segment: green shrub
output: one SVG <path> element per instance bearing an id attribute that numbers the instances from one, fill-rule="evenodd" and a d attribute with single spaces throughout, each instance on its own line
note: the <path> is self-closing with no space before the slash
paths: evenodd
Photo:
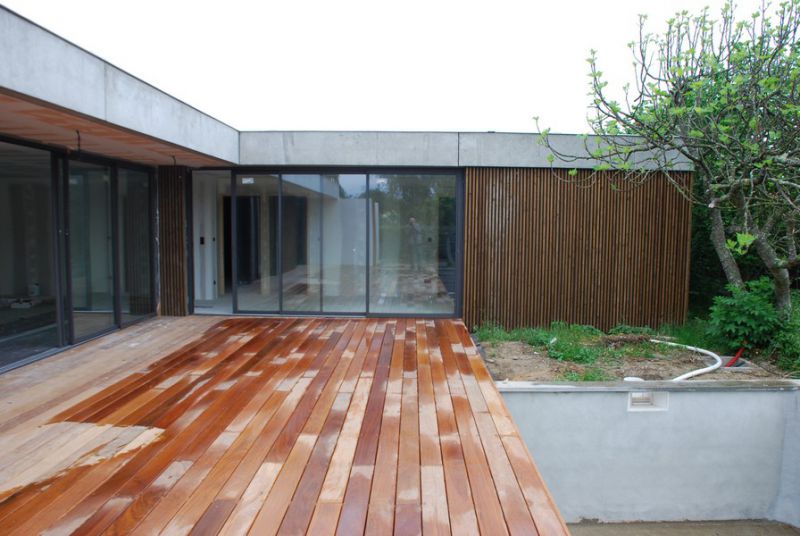
<path id="1" fill-rule="evenodd" d="M 710 332 L 725 341 L 726 349 L 732 351 L 743 346 L 750 348 L 765 348 L 769 345 L 780 323 L 779 315 L 773 304 L 774 294 L 772 283 L 767 277 L 762 278 L 746 283 L 746 288 L 742 289 L 729 285 L 730 296 L 716 296 L 710 312 Z"/>
<path id="2" fill-rule="evenodd" d="M 601 354 L 602 349 L 590 346 L 586 346 L 579 342 L 562 339 L 557 339 L 553 342 L 548 343 L 547 348 L 549 357 L 562 361 L 568 361 L 585 364 L 594 363 Z"/>
<path id="3" fill-rule="evenodd" d="M 474 329 L 474 333 L 480 342 L 493 342 L 509 340 L 508 338 L 509 334 L 503 327 L 498 324 L 492 323 L 485 323 L 487 324 L 482 324 Z"/>
<path id="4" fill-rule="evenodd" d="M 548 344 L 552 337 L 546 330 L 538 328 L 521 328 L 512 331 L 517 339 L 532 346 L 544 346 Z"/>
<path id="5" fill-rule="evenodd" d="M 772 350 L 778 355 L 777 365 L 781 368 L 789 372 L 796 377 L 800 377 L 800 311 L 798 307 L 800 300 L 797 294 L 793 298 L 793 302 L 794 306 L 792 316 L 783 324 L 773 340 Z"/>

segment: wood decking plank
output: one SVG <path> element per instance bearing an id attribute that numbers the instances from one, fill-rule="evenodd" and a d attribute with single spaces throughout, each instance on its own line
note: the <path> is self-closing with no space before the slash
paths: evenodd
<path id="1" fill-rule="evenodd" d="M 431 362 L 431 377 L 433 382 L 436 411 L 446 488 L 449 518 L 453 534 L 479 534 L 477 518 L 462 448 L 451 400 L 448 381 L 437 330 L 433 321 L 428 321 L 425 326 L 430 349 L 428 354 Z"/>
<path id="2" fill-rule="evenodd" d="M 354 456 L 350 477 L 340 512 L 337 534 L 344 536 L 362 533 L 365 527 L 379 438 L 381 418 L 384 410 L 392 351 L 396 330 L 403 329 L 403 320 L 386 325 L 379 353 L 373 354 L 366 360 L 366 364 L 375 363 L 371 388 Z"/>
<path id="3" fill-rule="evenodd" d="M 256 360 L 254 356 L 242 352 L 226 364 L 208 381 L 204 409 L 197 418 L 191 417 L 178 424 L 181 419 L 176 420 L 175 436 L 168 436 L 164 442 L 150 446 L 139 452 L 124 470 L 114 475 L 67 514 L 65 523 L 84 518 L 87 512 L 95 512 L 78 527 L 79 531 L 87 533 L 105 529 L 108 523 L 113 521 L 108 510 L 100 510 L 101 506 L 106 497 L 127 496 L 138 493 L 178 456 L 195 460 L 224 429 L 232 417 L 253 395 L 258 386 L 251 378 L 241 379 L 241 373 L 252 367 Z M 219 390 L 211 389 L 210 385 L 218 385 L 231 378 L 239 378 L 240 389 Z M 128 503 L 121 501 L 113 504 L 119 516 Z"/>
<path id="4" fill-rule="evenodd" d="M 267 378 L 259 391 L 226 428 L 225 433 L 232 434 L 235 440 L 230 447 L 218 452 L 211 447 L 186 475 L 186 482 L 181 481 L 170 494 L 165 504 L 169 505 L 153 515 L 142 531 L 155 533 L 156 527 L 163 528 L 158 521 L 165 523 L 171 519 L 191 494 L 202 495 L 202 489 L 214 482 L 223 482 L 234 469 L 246 452 L 258 438 L 260 432 L 284 400 L 288 392 L 277 388 L 297 364 L 297 360 L 287 361 L 284 366 L 275 366 L 269 357 L 290 354 L 304 344 L 317 328 L 316 323 L 310 323 L 292 340 L 285 339 L 271 350 L 271 354 L 264 354 L 266 365 L 261 373 Z M 149 509 L 138 507 L 135 515 L 129 515 L 125 521 L 126 525 L 148 513 Z M 270 368 L 278 369 L 270 374 Z M 218 490 L 215 486 L 213 494 Z M 205 479 L 210 472 L 210 478 Z"/>
<path id="5" fill-rule="evenodd" d="M 405 334 L 402 325 L 397 325 L 397 331 L 403 334 L 396 337 L 393 342 L 387 382 L 387 391 L 384 402 L 379 435 L 365 528 L 367 533 L 374 534 L 392 532 L 396 499 L 397 470 L 400 430 L 400 419 L 402 396 L 402 380 L 404 364 Z"/>
<path id="6" fill-rule="evenodd" d="M 0 534 L 58 534 L 343 534 L 565 534 L 569 533 L 463 323 L 451 320 L 389 319 L 197 318 L 201 331 L 191 333 L 192 318 L 155 322 L 154 334 L 142 324 L 107 339 L 128 341 L 129 347 L 117 350 L 102 342 L 89 342 L 84 351 L 98 359 L 120 355 L 133 364 L 134 350 L 159 352 L 131 370 L 105 364 L 91 376 L 91 358 L 75 348 L 67 353 L 80 364 L 83 376 L 72 372 L 65 357 L 57 359 L 58 371 L 48 380 L 46 362 L 37 363 L 37 374 L 14 372 L 0 379 L 0 396 L 22 392 L 11 416 L 0 416 L 0 480 L 9 486 L 0 492 Z M 48 381 L 56 404 L 48 406 Z M 174 324 L 180 331 L 173 337 L 169 330 Z M 91 377 L 102 383 L 92 387 Z"/>

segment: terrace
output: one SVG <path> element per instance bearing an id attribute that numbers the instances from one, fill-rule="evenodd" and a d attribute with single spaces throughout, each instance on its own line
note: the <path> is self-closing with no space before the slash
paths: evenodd
<path id="1" fill-rule="evenodd" d="M 386 319 L 267 318 L 193 316 L 178 318 L 158 317 L 0 376 L 0 397 L 4 405 L 0 423 L 0 481 L 0 534 L 66 533 L 209 534 L 339 533 L 568 534 L 567 530 L 501 397 L 460 320 Z"/>

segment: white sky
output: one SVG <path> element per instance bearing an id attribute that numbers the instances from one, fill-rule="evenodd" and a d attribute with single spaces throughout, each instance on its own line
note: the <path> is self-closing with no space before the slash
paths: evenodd
<path id="1" fill-rule="evenodd" d="M 647 13 L 651 31 L 662 31 L 665 20 L 681 8 L 696 12 L 707 4 L 716 15 L 724 0 L 598 0 L 522 1 L 492 0 L 311 1 L 285 0 L 269 1 L 85 0 L 0 0 L 8 7 L 176 97 L 241 130 L 353 130 L 534 131 L 533 115 L 555 132 L 586 132 L 587 51 L 597 48 L 601 67 L 615 87 L 631 78 L 631 56 L 626 44 L 636 38 L 638 13 Z M 739 14 L 750 14 L 759 0 L 740 0 Z"/>

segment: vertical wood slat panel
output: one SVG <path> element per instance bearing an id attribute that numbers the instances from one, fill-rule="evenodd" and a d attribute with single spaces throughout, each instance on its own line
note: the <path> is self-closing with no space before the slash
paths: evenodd
<path id="1" fill-rule="evenodd" d="M 160 314 L 170 316 L 184 316 L 188 314 L 187 248 L 186 225 L 186 191 L 188 168 L 181 166 L 162 166 L 158 168 L 159 178 L 158 182 L 159 198 L 159 235 L 161 288 L 160 301 Z"/>
<path id="2" fill-rule="evenodd" d="M 635 188 L 620 183 L 613 172 L 601 173 L 596 181 L 589 182 L 591 170 L 580 170 L 577 178 L 568 178 L 565 170 L 522 168 L 468 168 L 466 174 L 464 321 L 470 327 L 492 321 L 507 327 L 545 325 L 558 320 L 572 323 L 589 324 L 605 329 L 621 324 L 658 326 L 662 324 L 684 322 L 687 313 L 691 225 L 691 205 L 667 180 L 655 179 Z M 691 181 L 691 173 L 673 173 L 678 180 Z M 624 191 L 614 191 L 613 183 Z"/>

